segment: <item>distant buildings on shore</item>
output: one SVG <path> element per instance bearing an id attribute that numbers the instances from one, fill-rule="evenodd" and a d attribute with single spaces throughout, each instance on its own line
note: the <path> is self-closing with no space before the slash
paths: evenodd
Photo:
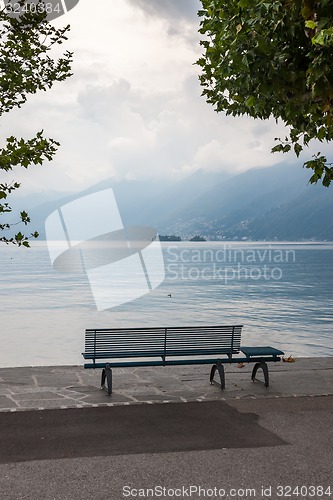
<path id="1" fill-rule="evenodd" d="M 167 242 L 174 241 L 178 242 L 182 241 L 199 242 L 205 242 L 206 240 L 206 238 L 197 235 L 192 237 L 192 238 L 181 240 L 183 239 L 179 236 L 173 235 L 159 235 L 160 242 L 161 241 L 169 241 Z"/>

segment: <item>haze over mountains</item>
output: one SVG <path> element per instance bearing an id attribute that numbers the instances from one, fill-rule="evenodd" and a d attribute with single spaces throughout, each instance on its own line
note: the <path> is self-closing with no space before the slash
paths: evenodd
<path id="1" fill-rule="evenodd" d="M 153 179 L 142 181 L 116 181 L 109 179 L 103 181 L 83 192 L 70 196 L 59 193 L 45 194 L 43 198 L 49 200 L 29 209 L 29 199 L 22 199 L 20 204 L 29 211 L 32 221 L 31 227 L 39 231 L 42 239 L 45 238 L 44 222 L 47 216 L 56 208 L 86 194 L 111 187 L 113 188 L 124 225 L 141 225 L 157 227 L 159 234 L 172 234 L 187 238 L 199 235 L 208 239 L 293 240 L 333 240 L 333 188 L 325 188 L 320 185 L 306 185 L 311 173 L 299 166 L 282 163 L 265 169 L 253 169 L 237 175 L 199 171 L 178 182 Z M 77 225 L 84 225 L 84 220 L 79 220 Z"/>

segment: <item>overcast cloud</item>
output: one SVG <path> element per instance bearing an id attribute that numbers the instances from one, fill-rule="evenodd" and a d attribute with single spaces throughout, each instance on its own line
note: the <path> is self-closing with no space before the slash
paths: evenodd
<path id="1" fill-rule="evenodd" d="M 30 137 L 43 127 L 46 135 L 60 140 L 61 147 L 54 161 L 42 167 L 33 167 L 21 175 L 26 190 L 65 189 L 79 191 L 109 177 L 137 179 L 149 176 L 170 177 L 182 177 L 198 169 L 240 171 L 255 167 L 264 167 L 287 159 L 286 155 L 270 153 L 274 136 L 284 135 L 284 128 L 272 121 L 261 122 L 246 118 L 234 118 L 215 113 L 202 97 L 197 75 L 199 68 L 193 64 L 200 55 L 197 12 L 200 3 L 190 0 L 98 0 L 98 8 L 90 9 L 91 2 L 82 1 L 70 13 L 54 22 L 59 26 L 71 23 L 71 32 L 65 48 L 74 52 L 73 78 L 55 85 L 51 91 L 31 97 L 25 106 L 6 115 L 1 121 L 1 137 L 12 135 Z M 17 178 L 12 172 L 6 179 Z"/>
<path id="2" fill-rule="evenodd" d="M 134 7 L 139 8 L 149 15 L 166 19 L 172 23 L 177 22 L 178 19 L 182 19 L 188 21 L 193 21 L 197 19 L 197 11 L 202 7 L 200 2 L 197 0 L 129 0 L 129 3 Z"/>

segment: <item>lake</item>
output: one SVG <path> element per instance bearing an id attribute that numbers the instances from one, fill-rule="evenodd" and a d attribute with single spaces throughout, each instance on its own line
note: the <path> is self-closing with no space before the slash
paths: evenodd
<path id="1" fill-rule="evenodd" d="M 107 310 L 97 312 L 88 279 L 84 274 L 57 272 L 52 267 L 45 242 L 37 242 L 30 249 L 0 246 L 1 334 L 0 367 L 38 365 L 62 365 L 83 364 L 84 328 L 109 327 L 244 324 L 242 345 L 271 345 L 284 350 L 287 356 L 333 356 L 333 243 L 219 242 L 177 243 L 162 243 L 166 275 L 165 280 L 153 291 L 135 300 Z"/>

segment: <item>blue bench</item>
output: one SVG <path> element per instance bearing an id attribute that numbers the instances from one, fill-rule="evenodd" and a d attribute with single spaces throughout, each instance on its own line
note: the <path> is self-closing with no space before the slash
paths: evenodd
<path id="1" fill-rule="evenodd" d="M 89 369 L 102 368 L 101 387 L 107 389 L 109 396 L 112 392 L 112 367 L 119 367 L 162 366 L 179 365 L 212 364 L 209 382 L 213 383 L 216 370 L 219 373 L 222 391 L 225 387 L 225 380 L 224 363 L 255 363 L 252 373 L 252 378 L 254 382 L 258 368 L 263 371 L 265 387 L 269 387 L 269 376 L 267 362 L 279 362 L 284 352 L 269 346 L 259 347 L 241 347 L 241 334 L 243 325 L 234 325 L 232 326 L 212 326 L 153 328 L 129 328 L 89 329 L 85 330 L 85 350 L 82 354 L 85 360 L 84 368 Z"/>

